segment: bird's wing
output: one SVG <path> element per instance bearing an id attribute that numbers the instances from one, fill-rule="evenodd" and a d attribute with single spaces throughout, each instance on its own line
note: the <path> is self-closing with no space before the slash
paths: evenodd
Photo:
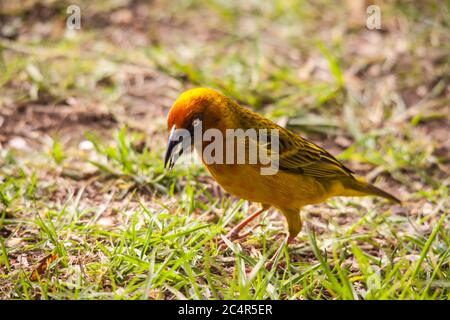
<path id="1" fill-rule="evenodd" d="M 333 156 L 325 150 L 311 142 L 285 129 L 280 131 L 279 148 L 279 170 L 321 178 L 327 178 L 343 176 L 352 176 L 353 172 L 342 164 Z"/>
<path id="2" fill-rule="evenodd" d="M 322 148 L 296 134 L 251 111 L 246 110 L 243 116 L 241 113 L 241 126 L 245 129 L 251 128 L 258 129 L 278 129 L 279 135 L 279 169 L 282 171 L 316 177 L 317 178 L 329 178 L 343 176 L 348 176 L 352 177 L 353 172 L 342 164 L 332 155 Z"/>

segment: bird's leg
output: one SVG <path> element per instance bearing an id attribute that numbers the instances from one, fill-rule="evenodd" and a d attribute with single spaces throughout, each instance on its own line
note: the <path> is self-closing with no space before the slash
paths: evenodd
<path id="1" fill-rule="evenodd" d="M 281 210 L 287 221 L 289 233 L 287 237 L 283 242 L 276 252 L 271 258 L 265 265 L 267 269 L 271 269 L 275 261 L 281 253 L 285 245 L 289 245 L 295 238 L 301 230 L 302 226 L 302 222 L 300 216 L 299 209 L 281 209 Z"/>
<path id="2" fill-rule="evenodd" d="M 269 208 L 269 206 L 263 205 L 261 209 L 257 211 L 241 222 L 230 230 L 226 236 L 229 240 L 233 241 L 242 239 L 249 235 L 258 225 L 250 230 L 250 231 L 242 235 L 239 234 L 242 229 L 261 214 L 267 209 Z M 218 246 L 219 244 L 219 250 L 223 250 L 226 246 L 224 242 L 220 239 Z"/>
<path id="3" fill-rule="evenodd" d="M 228 238 L 233 241 L 241 238 L 243 238 L 239 236 L 239 232 L 252 221 L 264 212 L 265 208 L 261 208 L 261 209 L 257 211 L 244 220 L 234 227 L 228 232 L 227 237 Z"/>

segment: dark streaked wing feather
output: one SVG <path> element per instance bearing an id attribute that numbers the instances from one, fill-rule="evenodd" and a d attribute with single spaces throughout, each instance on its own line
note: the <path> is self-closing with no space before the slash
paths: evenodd
<path id="1" fill-rule="evenodd" d="M 305 175 L 320 178 L 329 178 L 343 176 L 348 176 L 352 177 L 353 172 L 342 164 L 333 156 L 325 150 L 298 135 L 251 111 L 241 107 L 240 109 L 241 129 L 247 129 L 251 128 L 258 129 L 278 129 L 280 141 L 279 146 L 279 169 L 286 172 Z"/>
<path id="2" fill-rule="evenodd" d="M 288 131 L 288 136 L 284 136 L 284 133 L 280 133 L 280 140 L 288 139 L 288 147 L 282 148 L 280 142 L 280 170 L 319 178 L 345 176 L 352 176 L 352 171 L 339 162 L 336 158 L 320 147 Z"/>

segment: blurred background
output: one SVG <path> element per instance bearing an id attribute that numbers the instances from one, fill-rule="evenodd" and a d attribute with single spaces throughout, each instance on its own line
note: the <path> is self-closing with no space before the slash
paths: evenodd
<path id="1" fill-rule="evenodd" d="M 437 224 L 441 213 L 449 209 L 448 194 L 450 163 L 450 1 L 332 1 L 328 0 L 244 1 L 208 0 L 153 1 L 123 0 L 99 1 L 2 1 L 0 6 L 0 189 L 2 214 L 0 228 L 4 257 L 0 269 L 7 276 L 0 279 L 2 297 L 22 297 L 24 288 L 16 289 L 20 270 L 29 270 L 46 252 L 57 250 L 64 266 L 61 277 L 68 281 L 75 271 L 70 266 L 79 262 L 81 249 L 67 249 L 59 241 L 70 241 L 102 243 L 104 233 L 77 229 L 82 222 L 116 234 L 128 229 L 135 212 L 144 238 L 149 223 L 141 210 L 186 210 L 206 223 L 220 223 L 220 216 L 236 203 L 223 194 L 201 167 L 176 168 L 170 175 L 162 169 L 162 157 L 167 137 L 165 117 L 175 98 L 186 89 L 198 86 L 212 87 L 254 110 L 308 138 L 328 150 L 359 174 L 403 199 L 408 206 L 387 212 L 389 206 L 367 198 L 356 205 L 350 200 L 338 200 L 307 210 L 316 231 L 326 237 L 331 224 L 336 232 L 357 222 L 362 212 L 372 212 L 374 201 L 386 215 L 360 230 L 375 229 L 381 240 L 368 249 L 381 257 L 386 244 L 398 245 L 397 233 L 426 237 Z M 83 257 L 94 278 L 115 260 L 97 247 Z M 45 232 L 37 215 L 53 221 L 56 236 Z M 406 245 L 400 249 L 404 257 L 416 254 L 420 247 Z M 174 229 L 184 227 L 187 222 L 164 216 L 171 221 Z M 163 288 L 152 297 L 180 296 Z M 70 219 L 60 212 L 64 206 L 77 213 Z M 239 201 L 236 220 L 249 205 Z M 344 218 L 340 213 L 349 203 L 353 206 Z M 116 279 L 126 287 L 130 282 Z M 131 266 L 128 272 L 140 274 Z M 441 243 L 447 249 L 448 238 Z"/>

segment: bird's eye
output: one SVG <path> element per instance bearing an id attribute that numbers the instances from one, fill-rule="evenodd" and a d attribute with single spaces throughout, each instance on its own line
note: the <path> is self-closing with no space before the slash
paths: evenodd
<path id="1" fill-rule="evenodd" d="M 197 127 L 200 123 L 201 122 L 200 119 L 196 118 L 197 119 L 194 119 L 192 123 L 193 127 Z"/>

